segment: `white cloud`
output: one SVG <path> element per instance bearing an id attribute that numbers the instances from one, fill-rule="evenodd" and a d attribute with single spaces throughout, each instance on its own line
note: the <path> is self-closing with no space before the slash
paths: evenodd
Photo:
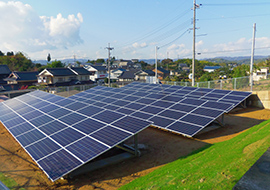
<path id="1" fill-rule="evenodd" d="M 132 47 L 137 48 L 142 48 L 147 47 L 147 44 L 145 42 L 140 44 L 136 42 L 137 43 L 133 43 L 132 46 Z"/>
<path id="2" fill-rule="evenodd" d="M 74 15 L 70 15 L 65 19 L 60 13 L 55 17 L 51 17 L 39 16 L 31 6 L 27 4 L 23 4 L 22 2 L 16 2 L 10 1 L 6 3 L 0 1 L 0 23 L 1 27 L 0 38 L 0 45 L 2 51 L 19 51 L 34 52 L 54 49 L 63 48 L 67 48 L 83 42 L 79 35 L 81 23 L 83 22 L 83 17 L 79 12 L 76 16 Z"/>

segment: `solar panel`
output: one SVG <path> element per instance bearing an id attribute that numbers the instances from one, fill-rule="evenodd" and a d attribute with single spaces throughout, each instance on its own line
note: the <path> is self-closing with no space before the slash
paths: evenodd
<path id="1" fill-rule="evenodd" d="M 142 120 L 135 117 L 129 116 L 123 113 L 111 111 L 110 110 L 97 107 L 88 103 L 73 100 L 74 97 L 68 98 L 64 98 L 51 94 L 40 91 L 35 91 L 0 103 L 0 120 L 6 128 L 39 166 L 48 176 L 52 181 L 56 180 L 95 158 L 116 145 L 121 143 L 139 132 L 149 126 L 151 122 Z M 89 93 L 81 93 L 75 97 L 83 97 Z M 117 100 L 111 98 L 110 101 Z M 102 103 L 100 102 L 94 101 L 94 103 Z M 81 101 L 86 99 L 80 98 Z"/>

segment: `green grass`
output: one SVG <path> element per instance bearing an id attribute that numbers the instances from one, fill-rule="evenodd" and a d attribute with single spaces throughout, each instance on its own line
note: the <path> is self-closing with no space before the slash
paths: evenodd
<path id="1" fill-rule="evenodd" d="M 270 120 L 269 120 L 251 128 L 245 132 L 232 139 L 212 145 L 209 145 L 195 152 L 188 156 L 179 158 L 179 159 L 160 168 L 145 176 L 139 178 L 126 185 L 121 187 L 122 190 L 127 189 L 167 189 L 218 189 L 222 190 L 227 189 L 231 189 L 245 173 L 259 158 L 267 149 L 270 145 Z"/>
<path id="2" fill-rule="evenodd" d="M 13 179 L 6 176 L 2 173 L 0 173 L 0 180 L 3 184 L 9 188 L 10 188 L 14 187 L 18 185 Z"/>

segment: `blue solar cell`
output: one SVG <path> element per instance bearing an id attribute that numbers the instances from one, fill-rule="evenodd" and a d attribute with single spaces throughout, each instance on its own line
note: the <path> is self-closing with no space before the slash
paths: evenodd
<path id="1" fill-rule="evenodd" d="M 76 113 L 71 113 L 67 115 L 60 118 L 58 119 L 65 123 L 69 125 L 74 125 L 74 124 L 87 118 L 87 117 L 81 115 Z"/>
<path id="2" fill-rule="evenodd" d="M 145 105 L 137 103 L 131 103 L 124 106 L 125 107 L 131 109 L 138 110 L 144 107 L 145 107 Z"/>
<path id="3" fill-rule="evenodd" d="M 116 120 L 117 120 L 124 116 L 123 114 L 118 113 L 107 110 L 105 111 L 100 113 L 94 116 L 93 118 L 97 119 L 108 124 L 109 124 L 115 121 Z"/>
<path id="4" fill-rule="evenodd" d="M 48 105 L 48 103 L 44 101 L 40 100 L 38 101 L 40 102 L 33 104 L 30 105 L 33 106 L 35 108 L 39 109 L 43 107 Z"/>
<path id="5" fill-rule="evenodd" d="M 136 132 L 140 131 L 146 127 L 144 126 L 147 126 L 151 124 L 151 122 L 149 122 L 139 119 L 138 119 L 128 116 L 125 117 L 111 124 L 112 125 L 117 127 L 123 129 L 132 133 L 138 133 Z"/>
<path id="6" fill-rule="evenodd" d="M 120 108 L 116 110 L 114 110 L 120 113 L 127 114 L 128 115 L 134 112 L 135 111 L 130 109 L 124 108 Z"/>
<path id="7" fill-rule="evenodd" d="M 175 103 L 163 101 L 160 100 L 160 101 L 155 102 L 152 104 L 151 105 L 160 107 L 167 108 L 173 105 Z"/>
<path id="8" fill-rule="evenodd" d="M 73 126 L 75 128 L 79 130 L 88 135 L 88 134 L 92 133 L 97 130 L 107 125 L 105 124 L 100 122 L 89 118 L 85 120 L 81 122 L 80 122 Z"/>
<path id="9" fill-rule="evenodd" d="M 107 104 L 101 102 L 98 102 L 91 104 L 99 107 L 103 107 L 107 105 Z"/>
<path id="10" fill-rule="evenodd" d="M 211 92 L 215 93 L 222 94 L 224 95 L 229 93 L 232 91 L 227 90 L 223 90 L 215 89 Z"/>
<path id="11" fill-rule="evenodd" d="M 174 111 L 172 110 L 164 110 L 164 111 L 158 114 L 158 115 L 166 117 L 177 120 L 185 115 L 186 113 Z"/>
<path id="12" fill-rule="evenodd" d="M 152 114 L 156 114 L 164 110 L 161 108 L 159 108 L 151 106 L 148 106 L 144 108 L 140 110 L 140 111 Z"/>
<path id="13" fill-rule="evenodd" d="M 201 97 L 208 93 L 209 92 L 196 91 L 194 92 L 189 93 L 188 97 L 189 96 L 194 96 Z"/>
<path id="14" fill-rule="evenodd" d="M 64 97 L 56 96 L 53 97 L 47 100 L 50 102 L 51 103 L 52 103 L 65 99 Z"/>
<path id="15" fill-rule="evenodd" d="M 205 126 L 212 122 L 213 120 L 213 119 L 201 116 L 193 115 L 194 114 L 189 114 L 185 116 L 180 119 L 180 120 L 191 124 L 195 124 L 203 126 Z"/>
<path id="16" fill-rule="evenodd" d="M 168 95 L 170 96 L 167 96 L 161 99 L 162 100 L 164 100 L 172 102 L 178 102 L 183 99 L 183 96 L 174 96 Z"/>
<path id="17" fill-rule="evenodd" d="M 131 116 L 132 116 L 143 119 L 147 120 L 148 119 L 154 115 L 145 113 L 142 112 L 138 111 L 131 114 Z"/>
<path id="18" fill-rule="evenodd" d="M 246 97 L 250 95 L 251 93 L 252 92 L 248 92 L 236 91 L 232 91 L 229 95 L 243 96 Z"/>
<path id="19" fill-rule="evenodd" d="M 145 96 L 148 98 L 157 99 L 161 99 L 165 97 L 167 95 L 163 94 L 152 94 Z"/>
<path id="20" fill-rule="evenodd" d="M 108 126 L 90 135 L 90 137 L 94 137 L 93 138 L 98 140 L 112 147 L 116 145 L 121 143 L 121 142 L 125 140 L 132 135 L 128 133 L 120 130 L 113 127 Z"/>
<path id="21" fill-rule="evenodd" d="M 112 98 L 107 98 L 100 100 L 105 103 L 111 103 L 117 100 L 118 99 Z"/>
<path id="22" fill-rule="evenodd" d="M 66 106 L 64 106 L 65 108 L 70 109 L 74 111 L 75 111 L 87 106 L 88 105 L 80 102 L 75 102 L 73 103 L 72 103 Z"/>
<path id="23" fill-rule="evenodd" d="M 108 149 L 108 147 L 88 137 L 86 137 L 82 139 L 67 147 L 67 151 L 68 150 L 78 157 L 83 161 L 86 162 L 89 160 L 94 158 Z"/>
<path id="24" fill-rule="evenodd" d="M 220 100 L 224 100 L 223 101 L 229 100 L 233 102 L 237 102 L 238 103 L 243 101 L 246 97 L 236 96 L 231 95 L 227 95 L 225 96 Z"/>
<path id="25" fill-rule="evenodd" d="M 219 99 L 223 97 L 225 94 L 220 94 L 212 93 L 212 92 L 208 94 L 207 93 L 206 97 Z"/>
<path id="26" fill-rule="evenodd" d="M 129 101 L 119 100 L 118 100 L 114 102 L 113 101 L 113 105 L 120 106 L 124 106 L 130 103 Z"/>
<path id="27" fill-rule="evenodd" d="M 42 116 L 34 118 L 35 119 L 30 120 L 30 121 L 34 126 L 39 127 L 44 124 L 48 123 L 54 120 L 54 119 L 46 115 L 42 115 Z"/>
<path id="28" fill-rule="evenodd" d="M 66 151 L 62 149 L 63 150 L 58 151 L 39 161 L 38 162 L 38 163 L 41 167 L 48 175 L 51 179 L 55 181 L 61 177 L 77 167 L 82 164 L 81 162 Z"/>
<path id="29" fill-rule="evenodd" d="M 45 156 L 46 156 L 61 148 L 61 147 L 54 142 L 50 139 L 48 138 L 46 138 L 39 141 L 27 147 L 26 148 L 26 149 L 32 157 L 33 158 L 37 161 L 38 160 Z"/>
<path id="30" fill-rule="evenodd" d="M 211 103 L 210 101 L 206 103 L 202 106 L 205 107 L 207 107 L 215 109 L 226 110 L 230 109 L 233 105 L 233 104 L 226 103 L 214 102 L 212 101 Z"/>
<path id="31" fill-rule="evenodd" d="M 135 93 L 136 93 L 136 91 L 130 90 L 123 90 L 119 93 L 129 95 Z"/>
<path id="32" fill-rule="evenodd" d="M 188 98 L 189 99 L 185 99 L 179 103 L 183 104 L 187 104 L 195 106 L 198 106 L 203 104 L 207 101 L 203 100 L 200 100 Z"/>
<path id="33" fill-rule="evenodd" d="M 93 104 L 97 102 L 98 101 L 88 99 L 84 101 L 84 103 L 91 104 Z"/>
<path id="34" fill-rule="evenodd" d="M 202 108 L 197 108 L 197 109 L 191 112 L 191 113 L 196 114 L 197 114 L 210 117 L 216 118 L 224 113 L 223 111 L 216 110 L 204 108 L 200 107 Z"/>
<path id="35" fill-rule="evenodd" d="M 16 137 L 19 142 L 24 146 L 26 146 L 35 142 L 36 141 L 37 141 L 45 137 L 45 135 L 41 133 L 41 132 L 36 129 L 29 131 L 28 132 L 23 134 Z"/>
<path id="36" fill-rule="evenodd" d="M 43 113 L 39 111 L 35 110 L 30 112 L 27 113 L 27 111 L 25 114 L 21 114 L 23 115 L 21 116 L 27 120 L 30 120 L 40 116 L 44 114 Z"/>
<path id="37" fill-rule="evenodd" d="M 23 108 L 15 111 L 19 114 L 22 115 L 29 112 L 36 110 L 35 109 L 28 106 L 26 106 Z"/>
<path id="38" fill-rule="evenodd" d="M 70 99 L 66 98 L 66 99 L 56 102 L 55 104 L 62 106 L 67 106 L 69 104 L 74 103 L 74 101 Z"/>
<path id="39" fill-rule="evenodd" d="M 149 93 L 143 92 L 137 92 L 132 94 L 134 96 L 136 96 L 143 97 L 147 95 L 149 95 Z"/>
<path id="40" fill-rule="evenodd" d="M 171 109 L 180 111 L 185 112 L 189 112 L 195 109 L 196 107 L 195 106 L 191 106 L 178 103 L 178 104 L 175 105 L 171 107 Z"/>
<path id="41" fill-rule="evenodd" d="M 133 96 L 126 96 L 121 99 L 125 100 L 130 101 L 135 101 L 139 99 L 139 97 Z"/>
<path id="42" fill-rule="evenodd" d="M 5 121 L 12 119 L 15 117 L 17 117 L 17 114 L 13 112 L 10 110 L 11 111 L 6 114 L 2 115 L 0 115 L 0 120 Z"/>
<path id="43" fill-rule="evenodd" d="M 84 108 L 77 111 L 78 112 L 85 115 L 90 116 L 91 116 L 100 112 L 104 111 L 105 109 L 94 106 L 86 106 L 88 107 L 84 107 Z"/>
<path id="44" fill-rule="evenodd" d="M 182 90 L 191 91 L 198 89 L 195 87 L 183 87 Z"/>
<path id="45" fill-rule="evenodd" d="M 47 113 L 54 110 L 58 109 L 61 107 L 52 104 L 48 104 L 50 105 L 40 108 L 40 110 L 46 113 Z"/>
<path id="46" fill-rule="evenodd" d="M 72 143 L 77 140 L 85 136 L 81 133 L 71 128 L 67 128 L 59 132 L 52 135 L 51 134 L 51 138 L 63 146 L 67 146 L 68 144 Z"/>
<path id="47" fill-rule="evenodd" d="M 49 114 L 47 115 L 53 116 L 51 117 L 58 118 L 64 116 L 70 113 L 70 111 L 64 108 L 59 108 L 61 109 L 57 109 L 47 113 Z"/>
<path id="48" fill-rule="evenodd" d="M 28 123 L 27 122 L 23 122 L 25 123 L 22 123 L 18 125 L 17 126 L 10 129 L 10 132 L 15 136 L 17 136 L 21 134 L 29 131 L 33 129 L 34 129 L 34 127 Z"/>
<path id="49" fill-rule="evenodd" d="M 39 128 L 39 129 L 47 135 L 48 135 L 48 136 L 57 132 L 68 127 L 68 126 L 56 120 L 55 120 L 51 122 L 46 124 Z"/>
<path id="50" fill-rule="evenodd" d="M 155 123 L 153 124 L 156 126 L 161 126 L 159 127 L 165 128 L 170 124 L 174 122 L 174 120 L 170 119 L 163 118 L 161 117 L 156 116 L 149 119 L 149 120 Z"/>
<path id="51" fill-rule="evenodd" d="M 105 106 L 102 108 L 114 111 L 115 110 L 119 109 L 120 107 L 112 105 L 109 105 Z"/>
<path id="52" fill-rule="evenodd" d="M 96 96 L 91 97 L 91 100 L 95 100 L 99 101 L 101 99 L 106 97 L 98 95 Z"/>
<path id="53" fill-rule="evenodd" d="M 16 117 L 15 117 L 12 119 L 6 121 L 2 121 L 3 124 L 9 128 L 13 127 L 24 122 L 25 122 L 25 120 L 18 116 Z"/>
<path id="54" fill-rule="evenodd" d="M 126 97 L 125 96 L 127 95 L 119 94 L 115 94 L 110 97 L 121 99 L 120 98 Z"/>
<path id="55" fill-rule="evenodd" d="M 186 123 L 180 121 L 178 122 L 178 121 L 172 124 L 168 127 L 166 128 L 173 131 L 174 131 L 174 132 L 183 134 L 191 137 L 192 136 L 201 130 L 202 130 L 202 128 L 197 126 Z"/>
<path id="56" fill-rule="evenodd" d="M 140 98 L 142 99 L 138 99 L 136 102 L 144 104 L 150 104 L 154 102 L 155 100 L 147 98 Z"/>

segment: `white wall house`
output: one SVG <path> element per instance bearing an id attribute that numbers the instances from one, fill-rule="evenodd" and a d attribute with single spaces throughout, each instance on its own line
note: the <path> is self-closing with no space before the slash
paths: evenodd
<path id="1" fill-rule="evenodd" d="M 90 76 L 90 80 L 95 81 L 93 82 L 100 81 L 104 81 L 104 79 L 108 77 L 107 71 L 106 67 L 102 66 L 98 66 L 86 65 L 85 67 L 89 72 L 90 70 L 91 75 Z"/>
<path id="2" fill-rule="evenodd" d="M 260 68 L 260 70 L 255 70 L 257 71 L 253 73 L 253 79 L 254 81 L 258 81 L 262 79 L 266 79 L 268 78 L 269 68 L 267 67 L 262 67 L 264 68 Z"/>

